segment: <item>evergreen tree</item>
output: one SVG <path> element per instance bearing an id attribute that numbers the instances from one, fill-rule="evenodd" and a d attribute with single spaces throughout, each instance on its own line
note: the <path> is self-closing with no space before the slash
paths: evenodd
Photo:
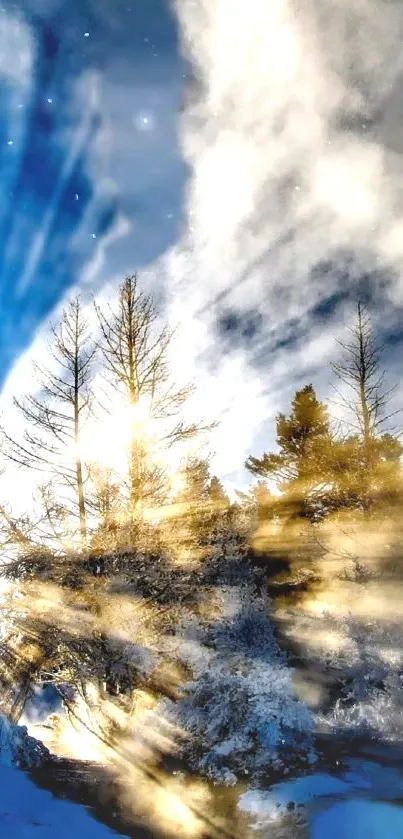
<path id="1" fill-rule="evenodd" d="M 97 526 L 91 538 L 91 549 L 98 551 L 107 551 L 116 548 L 118 541 L 118 532 L 121 526 L 122 506 L 121 491 L 118 478 L 110 467 L 104 467 L 96 463 L 91 463 L 88 467 L 90 483 L 90 488 L 87 492 L 87 503 L 97 522 Z"/>
<path id="2" fill-rule="evenodd" d="M 270 520 L 274 520 L 278 512 L 278 505 L 279 497 L 274 495 L 270 490 L 265 480 L 260 479 L 246 492 L 236 491 L 237 498 L 239 499 L 237 506 L 244 512 L 244 517 L 249 523 L 249 531 L 250 535 L 254 534 Z M 239 521 L 239 510 L 236 517 Z"/>
<path id="3" fill-rule="evenodd" d="M 182 465 L 179 471 L 179 476 L 181 487 L 174 497 L 172 506 L 174 527 L 173 531 L 173 541 L 172 550 L 182 559 L 198 559 L 205 555 L 205 541 L 208 528 L 208 517 L 210 512 L 209 495 L 210 478 L 208 461 L 201 458 L 193 457 L 187 459 Z"/>
<path id="4" fill-rule="evenodd" d="M 231 530 L 231 506 L 230 501 L 221 483 L 217 477 L 210 474 L 209 460 L 198 457 L 191 457 L 184 462 L 179 473 L 182 485 L 174 497 L 172 506 L 174 526 L 173 531 L 175 544 L 173 550 L 184 558 L 197 559 L 205 558 L 210 555 L 214 546 L 219 550 Z"/>
<path id="5" fill-rule="evenodd" d="M 231 525 L 231 517 L 232 509 L 230 500 L 221 482 L 217 476 L 213 475 L 208 486 L 208 495 L 210 511 L 209 520 L 210 541 L 219 540 L 226 536 Z"/>
<path id="6" fill-rule="evenodd" d="M 328 468 L 328 452 L 332 442 L 327 409 L 318 399 L 313 386 L 309 384 L 295 394 L 290 415 L 279 414 L 276 420 L 278 453 L 264 453 L 261 458 L 250 456 L 246 462 L 246 468 L 254 475 L 275 481 L 281 493 L 283 509 L 286 509 L 288 514 L 313 518 L 320 514 L 322 504 L 321 497 L 329 479 Z"/>

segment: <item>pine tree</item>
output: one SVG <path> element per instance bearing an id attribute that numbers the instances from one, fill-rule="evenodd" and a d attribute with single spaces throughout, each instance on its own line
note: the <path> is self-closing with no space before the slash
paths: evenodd
<path id="1" fill-rule="evenodd" d="M 91 549 L 102 552 L 112 550 L 117 547 L 119 529 L 121 525 L 122 504 L 121 491 L 118 478 L 110 467 L 105 467 L 93 462 L 88 467 L 90 487 L 87 493 L 87 506 L 96 519 L 97 525 L 91 539 Z"/>
<path id="2" fill-rule="evenodd" d="M 208 461 L 201 458 L 194 457 L 188 459 L 183 463 L 179 472 L 179 477 L 181 481 L 181 487 L 174 497 L 172 506 L 173 514 L 169 526 L 174 535 L 172 550 L 179 555 L 181 559 L 188 558 L 192 559 L 201 558 L 206 554 L 205 546 L 210 510 L 209 488 L 211 480 Z"/>
<path id="3" fill-rule="evenodd" d="M 218 477 L 213 475 L 209 483 L 208 488 L 209 519 L 208 524 L 208 538 L 210 542 L 222 542 L 228 537 L 229 533 L 232 529 L 232 506 L 227 493 Z"/>
<path id="4" fill-rule="evenodd" d="M 193 560 L 206 558 L 222 547 L 232 529 L 231 515 L 232 511 L 230 500 L 217 476 L 211 476 L 209 458 L 189 457 L 183 462 L 178 475 L 181 485 L 179 491 L 174 495 L 170 509 L 171 513 L 168 519 L 168 527 L 173 536 L 170 547 L 174 555 Z"/>
<path id="5" fill-rule="evenodd" d="M 255 476 L 273 480 L 281 491 L 283 502 L 289 513 L 306 516 L 309 518 L 317 516 L 321 505 L 321 494 L 328 480 L 328 451 L 331 444 L 331 436 L 328 413 L 325 405 L 318 400 L 313 386 L 309 384 L 295 394 L 292 404 L 291 414 L 287 417 L 282 413 L 278 415 L 276 420 L 278 453 L 264 453 L 261 458 L 250 456 L 247 460 L 245 466 Z"/>

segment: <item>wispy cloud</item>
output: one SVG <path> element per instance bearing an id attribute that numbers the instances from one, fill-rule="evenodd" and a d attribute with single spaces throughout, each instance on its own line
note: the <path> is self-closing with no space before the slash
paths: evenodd
<path id="1" fill-rule="evenodd" d="M 143 5 L 117 5 L 111 0 L 85 0 L 74 7 L 66 0 L 27 0 L 18 11 L 18 4 L 7 4 L 0 13 L 0 98 L 2 109 L 2 126 L 0 132 L 0 279 L 0 347 L 2 383 L 21 352 L 30 346 L 36 330 L 46 324 L 48 317 L 74 285 L 98 286 L 158 257 L 174 240 L 180 215 L 182 188 L 185 172 L 176 144 L 175 126 L 182 85 L 179 56 L 175 52 L 175 25 L 162 0 Z"/>
<path id="2" fill-rule="evenodd" d="M 337 350 L 332 337 L 342 333 L 344 317 L 351 315 L 351 302 L 356 294 L 370 291 L 384 320 L 386 301 L 399 306 L 403 287 L 399 276 L 403 266 L 402 187 L 401 150 L 394 132 L 393 110 L 402 75 L 403 12 L 400 3 L 360 0 L 338 3 L 306 3 L 229 0 L 177 0 L 176 7 L 182 33 L 183 50 L 192 66 L 196 83 L 181 123 L 182 151 L 191 171 L 187 197 L 187 226 L 183 237 L 164 262 L 171 291 L 171 311 L 183 325 L 187 347 L 193 343 L 196 374 L 212 365 L 216 384 L 232 418 L 232 437 L 227 447 L 256 445 L 263 398 L 268 416 L 284 404 L 291 390 L 307 376 L 327 385 L 330 371 L 320 372 Z M 249 395 L 251 388 L 257 397 L 248 404 L 256 420 L 234 413 L 233 389 Z M 231 349 L 243 374 L 235 379 L 228 374 L 228 353 Z M 217 326 L 229 317 L 239 325 L 229 330 L 233 348 Z M 258 328 L 239 334 L 252 317 Z"/>
<path id="3" fill-rule="evenodd" d="M 85 91 L 78 86 L 70 75 L 60 76 L 58 60 L 59 41 L 46 29 L 34 31 L 22 17 L 9 14 L 2 17 L 2 37 L 14 43 L 15 53 L 2 63 L 1 95 L 3 136 L 1 140 L 1 196 L 2 214 L 0 226 L 1 256 L 1 285 L 0 294 L 2 379 L 20 350 L 28 345 L 37 326 L 49 313 L 66 290 L 71 287 L 94 249 L 94 239 L 105 234 L 113 223 L 116 211 L 114 198 L 104 189 L 101 172 L 98 184 L 90 180 L 87 167 L 99 120 L 91 77 L 87 78 Z M 85 109 L 81 98 L 85 95 Z"/>
<path id="4" fill-rule="evenodd" d="M 399 128 L 400 86 L 402 75 L 403 11 L 396 0 L 357 0 L 336 4 L 314 0 L 306 3 L 229 0 L 175 0 L 183 56 L 195 79 L 179 119 L 183 75 L 173 29 L 163 0 L 138 8 L 135 27 L 107 0 L 85 4 L 88 54 L 96 65 L 106 42 L 98 101 L 103 128 L 84 163 L 86 204 L 75 223 L 73 218 L 47 248 L 53 272 L 48 288 L 67 289 L 69 268 L 59 256 L 73 241 L 79 257 L 69 275 L 88 283 L 119 280 L 125 271 L 145 266 L 144 283 L 165 300 L 167 317 L 179 327 L 173 364 L 182 378 L 194 376 L 198 389 L 197 411 L 219 415 L 222 423 L 211 443 L 220 472 L 241 476 L 244 456 L 269 444 L 276 410 L 286 407 L 295 387 L 313 379 L 323 397 L 329 395 L 329 362 L 338 350 L 334 338 L 342 336 L 357 293 L 374 301 L 374 324 L 398 336 L 402 294 L 403 232 L 401 218 L 403 129 Z M 118 243 L 107 233 L 111 188 L 98 178 L 98 159 L 119 193 Z M 97 221 L 90 213 L 99 206 L 104 235 L 97 238 L 101 250 L 85 250 Z M 19 233 L 10 242 L 32 241 L 31 227 L 18 212 Z M 26 68 L 36 55 L 30 29 L 21 29 L 27 48 Z M 398 344 L 391 345 L 390 367 L 395 368 Z M 70 97 L 69 114 L 83 113 Z M 26 90 L 30 91 L 31 73 L 25 70 Z M 18 274 L 26 270 L 28 257 L 25 253 Z M 98 35 L 110 22 L 106 40 Z M 8 271 L 15 270 L 15 261 L 10 259 Z M 182 215 L 183 187 L 187 185 Z M 36 274 L 45 277 L 43 265 Z"/>

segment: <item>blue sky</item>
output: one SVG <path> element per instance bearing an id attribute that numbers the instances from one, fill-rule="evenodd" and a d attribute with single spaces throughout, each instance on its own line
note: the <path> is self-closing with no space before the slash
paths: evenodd
<path id="1" fill-rule="evenodd" d="M 291 2 L 190 0 L 24 0 L 3 4 L 0 14 L 0 93 L 3 118 L 0 133 L 1 334 L 0 345 L 2 383 L 66 294 L 75 285 L 90 292 L 115 286 L 126 272 L 139 269 L 143 283 L 156 294 L 165 316 L 180 327 L 174 372 L 196 380 L 199 394 L 197 409 L 204 416 L 208 407 L 221 422 L 211 442 L 217 472 L 236 482 L 245 480 L 244 457 L 274 445 L 274 414 L 287 409 L 295 389 L 312 380 L 323 399 L 332 394 L 330 365 L 354 313 L 355 301 L 364 294 L 373 308 L 374 325 L 388 341 L 387 364 L 392 381 L 401 377 L 403 242 L 403 8 L 398 0 L 375 6 L 368 0 L 352 0 L 348 4 L 311 0 L 302 6 Z M 199 82 L 195 96 L 187 96 L 188 68 Z"/>
<path id="2" fill-rule="evenodd" d="M 20 352 L 28 347 L 36 330 L 71 286 L 88 281 L 94 287 L 154 261 L 175 239 L 179 222 L 186 171 L 178 148 L 177 113 L 183 101 L 184 71 L 178 51 L 176 22 L 165 0 L 90 0 L 4 3 L 0 15 L 0 43 L 3 54 L 0 64 L 0 101 L 2 112 L 0 135 L 0 250 L 1 382 Z M 100 253 L 105 242 L 109 243 L 101 265 Z"/>

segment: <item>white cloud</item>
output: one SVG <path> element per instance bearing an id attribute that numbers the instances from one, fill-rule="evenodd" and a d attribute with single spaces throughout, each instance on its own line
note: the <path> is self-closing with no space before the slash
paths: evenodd
<path id="1" fill-rule="evenodd" d="M 179 330 L 173 362 L 181 378 L 194 377 L 199 390 L 194 406 L 203 414 L 216 412 L 223 422 L 211 443 L 217 454 L 215 463 L 220 473 L 241 473 L 244 455 L 271 441 L 273 415 L 287 403 L 293 389 L 315 375 L 324 396 L 329 391 L 329 362 L 338 349 L 333 337 L 343 335 L 343 319 L 352 312 L 345 302 L 331 321 L 320 321 L 310 313 L 313 306 L 340 289 L 345 281 L 340 271 L 312 271 L 320 262 L 341 250 L 353 251 L 355 261 L 349 281 L 352 286 L 364 271 L 391 269 L 389 292 L 392 303 L 402 303 L 403 243 L 401 213 L 403 206 L 403 131 L 397 118 L 403 68 L 403 8 L 399 2 L 376 3 L 372 0 L 315 0 L 302 4 L 262 0 L 176 0 L 183 50 L 199 82 L 200 95 L 188 103 L 180 121 L 181 146 L 189 171 L 183 232 L 178 242 L 147 271 L 146 283 L 164 284 L 167 295 L 167 315 Z M 225 306 L 245 314 L 258 309 L 264 326 L 249 350 L 230 346 L 217 333 L 217 314 Z M 295 317 L 295 342 L 283 346 L 278 340 L 293 329 L 288 322 Z M 139 96 L 129 103 L 129 113 L 143 113 L 144 102 Z M 252 363 L 253 352 L 261 354 L 260 366 Z M 133 131 L 133 149 L 140 133 Z M 145 172 L 136 169 L 136 177 L 145 178 Z M 271 417 L 265 430 L 264 417 Z"/>
<path id="2" fill-rule="evenodd" d="M 403 11 L 399 3 L 376 4 L 370 0 L 351 0 L 337 4 L 317 1 L 303 5 L 281 0 L 277 2 L 232 0 L 177 0 L 176 6 L 186 55 L 192 64 L 200 93 L 187 106 L 181 124 L 182 150 L 190 169 L 187 199 L 187 225 L 182 239 L 163 261 L 166 283 L 171 295 L 170 314 L 179 317 L 186 347 L 186 366 L 203 378 L 214 353 L 214 387 L 227 411 L 218 462 L 227 469 L 232 451 L 233 469 L 241 467 L 244 450 L 261 432 L 261 405 L 270 414 L 289 393 L 290 386 L 318 367 L 318 379 L 327 391 L 330 369 L 320 372 L 338 350 L 334 338 L 343 333 L 343 317 L 351 312 L 344 304 L 331 322 L 318 323 L 309 310 L 317 303 L 338 290 L 344 279 L 339 272 L 311 272 L 320 261 L 343 249 L 353 252 L 356 263 L 349 281 L 352 286 L 364 271 L 376 268 L 403 269 L 403 244 L 399 211 L 403 195 L 401 152 L 393 141 L 393 107 L 402 72 Z M 234 381 L 229 372 L 228 347 L 217 337 L 216 320 L 220 302 L 245 314 L 256 308 L 264 315 L 262 343 L 266 343 L 267 368 L 260 375 L 246 351 L 234 350 L 241 374 L 236 381 L 239 402 L 233 400 Z M 278 340 L 290 318 L 296 318 L 306 336 L 289 347 L 274 348 L 274 333 Z M 402 286 L 398 279 L 389 287 L 393 302 L 401 301 Z M 250 411 L 239 408 L 242 401 Z"/>

